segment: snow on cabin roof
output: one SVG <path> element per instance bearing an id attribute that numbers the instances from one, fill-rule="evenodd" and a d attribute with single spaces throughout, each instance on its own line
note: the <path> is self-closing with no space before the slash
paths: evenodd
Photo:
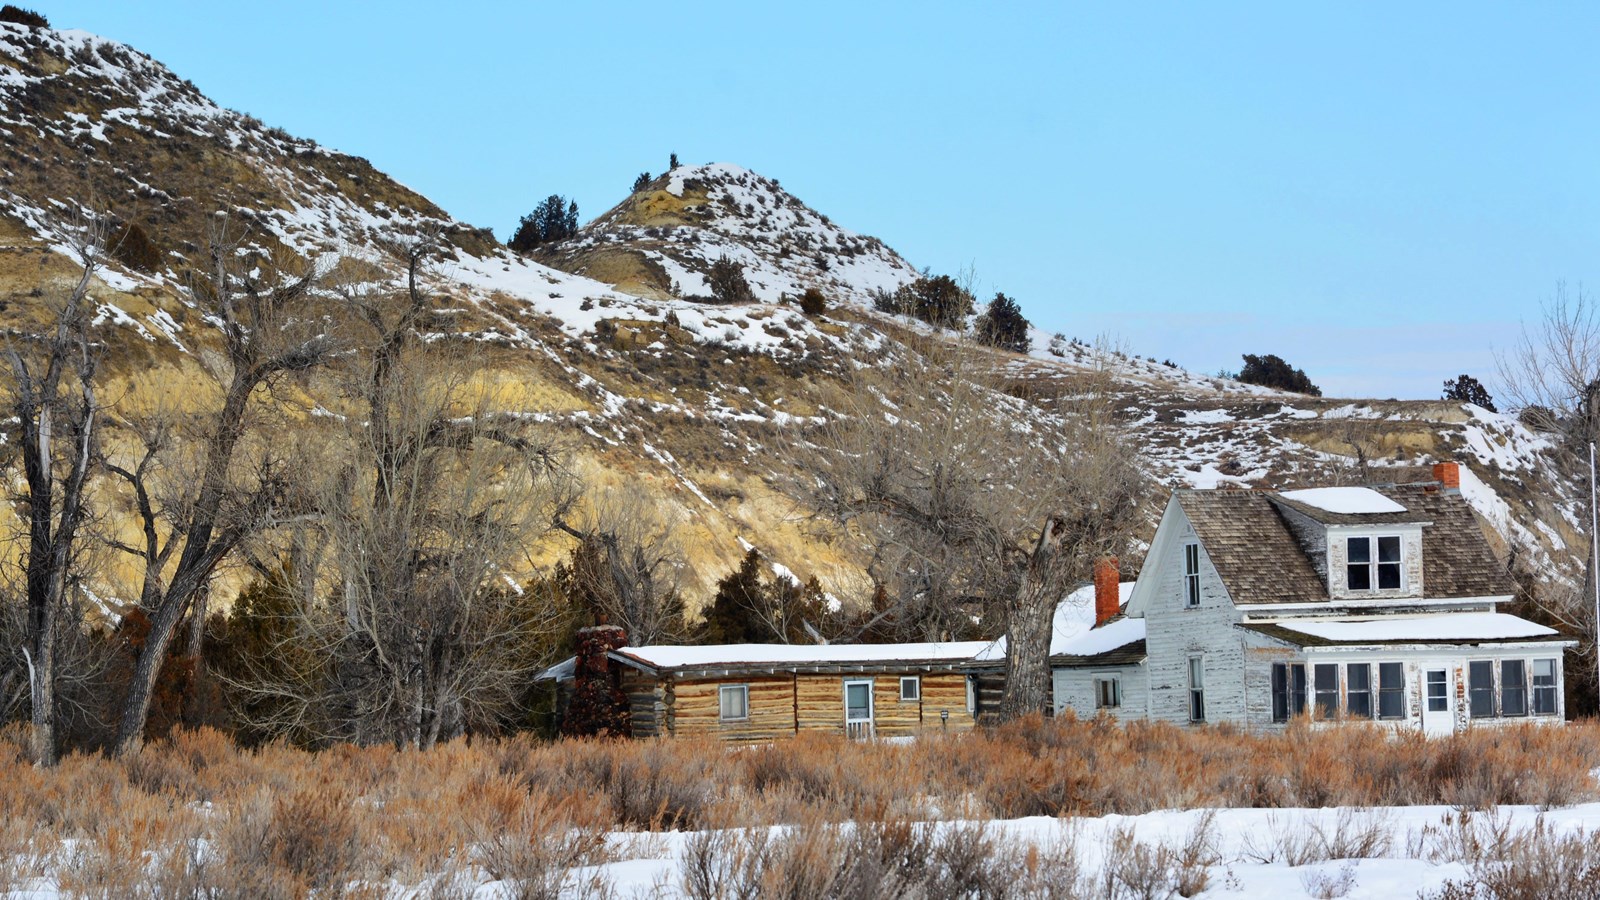
<path id="1" fill-rule="evenodd" d="M 1279 496 L 1289 500 L 1331 513 L 1354 515 L 1406 513 L 1406 507 L 1368 487 L 1324 487 L 1280 492 Z"/>
<path id="2" fill-rule="evenodd" d="M 1348 645 L 1410 643 L 1441 643 L 1446 644 L 1533 641 L 1562 641 L 1567 639 L 1556 630 L 1509 614 L 1477 612 L 1473 613 L 1446 613 L 1412 616 L 1389 616 L 1361 619 L 1351 618 L 1308 620 L 1289 620 L 1272 623 L 1247 624 L 1242 626 L 1302 646 Z"/>
<path id="3" fill-rule="evenodd" d="M 985 641 L 828 645 L 743 644 L 697 646 L 661 646 L 625 647 L 613 652 L 614 656 L 655 669 L 685 669 L 851 665 L 882 663 L 962 662 L 972 658 L 990 643 Z"/>
<path id="4" fill-rule="evenodd" d="M 1144 619 L 1118 619 L 1098 629 L 1094 627 L 1095 614 L 1093 585 L 1085 585 L 1075 590 L 1058 603 L 1054 614 L 1050 656 L 1091 656 L 1117 649 L 1145 638 Z M 979 661 L 999 661 L 1005 658 L 1006 642 L 1004 636 L 987 645 L 976 657 Z M 1119 583 L 1119 606 L 1125 606 L 1137 582 L 1128 581 Z"/>

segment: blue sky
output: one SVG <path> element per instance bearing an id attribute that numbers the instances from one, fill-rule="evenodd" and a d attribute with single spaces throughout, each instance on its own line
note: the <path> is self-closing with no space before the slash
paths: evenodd
<path id="1" fill-rule="evenodd" d="M 1600 80 L 1594 73 L 1600 4 L 1296 4 L 830 3 L 407 3 L 35 2 L 53 23 L 125 41 L 161 60 L 219 102 L 372 162 L 464 219 L 505 236 L 518 217 L 551 192 L 575 197 L 586 219 L 620 200 L 639 171 L 660 172 L 673 150 L 686 162 L 730 161 L 766 174 L 844 226 L 881 237 L 917 265 L 945 272 L 973 266 L 981 289 L 1012 294 L 1038 326 L 1087 339 L 1112 334 L 1131 350 L 1206 372 L 1238 367 L 1240 353 L 1280 353 L 1335 396 L 1435 397 L 1443 379 L 1466 371 L 1491 382 L 1495 347 L 1506 347 L 1560 282 L 1593 284 L 1600 247 Z"/>

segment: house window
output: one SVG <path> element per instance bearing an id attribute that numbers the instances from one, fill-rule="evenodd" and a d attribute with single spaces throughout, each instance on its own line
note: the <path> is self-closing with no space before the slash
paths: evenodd
<path id="1" fill-rule="evenodd" d="M 1306 706 L 1306 673 L 1304 664 L 1295 663 L 1291 664 L 1279 663 L 1272 666 L 1273 722 L 1287 722 L 1291 717 L 1303 714 Z"/>
<path id="2" fill-rule="evenodd" d="M 1557 711 L 1557 675 L 1555 659 L 1537 659 L 1533 661 L 1532 696 L 1532 712 L 1537 715 L 1555 715 Z"/>
<path id="3" fill-rule="evenodd" d="M 1339 715 L 1340 706 L 1338 665 L 1334 664 L 1318 664 L 1313 667 L 1314 690 L 1317 717 L 1324 719 L 1336 719 Z"/>
<path id="4" fill-rule="evenodd" d="M 1199 657 L 1191 657 L 1188 662 L 1189 706 L 1190 722 L 1205 722 L 1204 680 L 1203 660 Z"/>
<path id="5" fill-rule="evenodd" d="M 748 719 L 748 685 L 723 685 L 719 687 L 720 718 L 724 721 L 735 721 Z"/>
<path id="6" fill-rule="evenodd" d="M 899 679 L 900 689 L 899 699 L 904 702 L 914 702 L 920 700 L 920 678 L 916 676 L 904 676 Z"/>
<path id="7" fill-rule="evenodd" d="M 1098 676 L 1093 679 L 1096 709 L 1111 709 L 1120 707 L 1120 679 L 1116 676 Z"/>
<path id="8" fill-rule="evenodd" d="M 1471 661 L 1469 665 L 1469 689 L 1470 715 L 1474 718 L 1489 718 L 1495 716 L 1495 688 L 1493 678 L 1493 663 L 1489 661 Z"/>
<path id="9" fill-rule="evenodd" d="M 871 721 L 872 717 L 872 682 L 867 680 L 844 681 L 846 722 Z"/>
<path id="10" fill-rule="evenodd" d="M 977 712 L 977 676 L 967 676 L 965 680 L 966 684 L 966 710 L 969 715 L 975 717 Z"/>
<path id="11" fill-rule="evenodd" d="M 1372 719 L 1373 713 L 1371 686 L 1371 664 L 1350 664 L 1346 666 L 1346 713 L 1353 718 Z"/>
<path id="12" fill-rule="evenodd" d="M 1380 719 L 1405 719 L 1405 692 L 1403 663 L 1394 663 L 1379 663 L 1379 694 L 1378 713 Z"/>
<path id="13" fill-rule="evenodd" d="M 1186 607 L 1198 607 L 1200 603 L 1200 580 L 1199 547 L 1198 543 L 1189 543 L 1184 546 L 1184 584 Z"/>
<path id="14" fill-rule="evenodd" d="M 1449 687 L 1447 671 L 1442 669 L 1428 670 L 1425 674 L 1425 695 L 1426 711 L 1431 712 L 1449 712 Z"/>
<path id="15" fill-rule="evenodd" d="M 1526 665 L 1524 660 L 1502 660 L 1500 666 L 1500 710 L 1502 716 L 1524 716 L 1528 714 L 1527 703 Z"/>
<path id="16" fill-rule="evenodd" d="M 1347 588 L 1352 591 L 1387 590 L 1398 590 L 1401 586 L 1401 544 L 1399 536 L 1382 536 L 1378 537 L 1352 537 L 1347 539 Z"/>

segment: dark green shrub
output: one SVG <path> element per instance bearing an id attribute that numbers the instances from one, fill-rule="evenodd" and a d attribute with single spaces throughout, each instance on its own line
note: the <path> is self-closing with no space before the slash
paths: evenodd
<path id="1" fill-rule="evenodd" d="M 1238 381 L 1313 396 L 1321 396 L 1321 389 L 1312 383 L 1304 371 L 1293 367 L 1280 357 L 1271 354 L 1259 355 L 1243 354 L 1245 364 L 1236 377 Z"/>
<path id="2" fill-rule="evenodd" d="M 805 315 L 814 317 L 822 315 L 826 310 L 828 305 L 826 296 L 818 289 L 814 287 L 810 287 L 805 290 L 800 299 L 800 308 Z"/>
<path id="3" fill-rule="evenodd" d="M 1444 381 L 1443 399 L 1474 404 L 1492 412 L 1497 412 L 1492 397 L 1485 387 L 1475 378 L 1464 373 L 1457 378 Z"/>
<path id="4" fill-rule="evenodd" d="M 1019 353 L 1027 353 L 1031 347 L 1031 340 L 1028 334 L 1030 324 L 1015 301 L 1002 293 L 997 293 L 975 323 L 975 331 L 979 341 L 985 344 Z"/>
<path id="5" fill-rule="evenodd" d="M 562 241 L 575 236 L 578 230 L 578 208 L 575 201 L 552 194 L 531 213 L 519 219 L 519 224 L 508 246 L 516 252 L 526 253 L 543 244 Z"/>
<path id="6" fill-rule="evenodd" d="M 653 179 L 650 173 L 647 171 L 639 174 L 634 181 L 632 188 L 632 193 L 638 193 L 646 189 Z"/>
<path id="7" fill-rule="evenodd" d="M 745 278 L 743 265 L 724 255 L 713 263 L 707 275 L 707 281 L 711 291 L 713 301 L 720 304 L 742 304 L 755 302 L 754 294 Z"/>

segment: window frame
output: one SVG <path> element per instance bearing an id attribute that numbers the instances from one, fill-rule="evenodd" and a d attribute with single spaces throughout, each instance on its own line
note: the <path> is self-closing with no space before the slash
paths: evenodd
<path id="1" fill-rule="evenodd" d="M 1476 719 L 1498 718 L 1498 685 L 1496 681 L 1496 669 L 1495 660 L 1489 659 L 1468 660 L 1467 667 L 1467 693 L 1469 718 Z M 1476 672 L 1480 667 L 1485 667 L 1488 674 L 1487 685 L 1481 687 Z M 1479 705 L 1480 696 L 1487 699 L 1487 712 L 1480 712 Z"/>
<path id="2" fill-rule="evenodd" d="M 1091 682 L 1095 705 L 1095 709 L 1120 709 L 1122 697 L 1120 686 L 1120 675 L 1112 673 L 1104 673 L 1091 676 Z M 1104 703 L 1105 697 L 1101 686 L 1109 684 L 1111 691 L 1111 703 Z"/>
<path id="3" fill-rule="evenodd" d="M 874 680 L 870 678 L 847 678 L 842 680 L 842 697 L 844 709 L 844 719 L 847 724 L 854 722 L 875 722 L 875 687 Z M 867 701 L 865 718 L 852 718 L 849 701 L 850 689 L 856 685 L 865 685 Z"/>
<path id="4" fill-rule="evenodd" d="M 1406 589 L 1405 566 L 1405 543 L 1402 535 L 1396 534 L 1345 535 L 1345 590 L 1352 593 L 1402 592 Z M 1366 544 L 1365 560 L 1360 562 L 1353 561 L 1352 547 L 1357 541 Z M 1395 558 L 1391 560 L 1381 559 L 1384 540 L 1394 540 Z M 1393 567 L 1396 583 L 1390 587 L 1382 587 L 1382 575 L 1385 567 Z M 1356 569 L 1364 569 L 1367 586 L 1355 588 L 1351 574 Z"/>
<path id="5" fill-rule="evenodd" d="M 1529 681 L 1529 668 L 1525 659 L 1518 657 L 1500 659 L 1496 674 L 1499 682 L 1497 694 L 1500 718 L 1523 718 L 1530 715 Z M 1520 703 L 1520 711 L 1513 712 L 1508 701 L 1514 694 Z M 1507 666 L 1516 666 L 1520 671 L 1520 677 L 1513 679 L 1508 676 Z"/>
<path id="6" fill-rule="evenodd" d="M 1191 541 L 1183 544 L 1183 579 L 1185 608 L 1197 608 L 1201 606 L 1199 542 Z"/>
<path id="7" fill-rule="evenodd" d="M 1403 721 L 1408 718 L 1407 706 L 1405 664 L 1401 662 L 1378 662 L 1379 675 L 1378 688 L 1377 719 L 1385 721 Z M 1385 699 L 1398 699 L 1398 714 L 1389 715 L 1383 712 Z M 1386 686 L 1385 673 L 1399 671 L 1392 685 Z"/>
<path id="8" fill-rule="evenodd" d="M 1335 720 L 1341 717 L 1342 709 L 1342 681 L 1339 663 L 1314 663 L 1311 668 L 1311 680 L 1312 702 L 1310 708 L 1314 715 L 1322 719 Z M 1331 671 L 1332 676 L 1332 689 L 1324 688 L 1321 682 L 1322 673 Z M 1327 701 L 1331 695 L 1331 704 Z"/>
<path id="9" fill-rule="evenodd" d="M 750 717 L 749 690 L 749 683 L 719 685 L 719 722 L 741 722 L 748 721 Z M 740 703 L 743 711 L 741 715 L 731 716 L 727 714 L 727 697 L 735 694 L 740 697 Z"/>
<path id="10" fill-rule="evenodd" d="M 904 703 L 921 702 L 920 681 L 920 676 L 914 675 L 899 676 L 899 701 Z M 907 696 L 906 689 L 908 683 L 913 686 L 913 695 Z"/>
<path id="11" fill-rule="evenodd" d="M 1306 708 L 1306 688 L 1307 682 L 1304 662 L 1281 662 L 1272 664 L 1271 679 L 1272 707 L 1272 721 L 1279 724 L 1286 723 L 1297 716 L 1304 715 Z"/>
<path id="12" fill-rule="evenodd" d="M 1206 723 L 1205 696 L 1205 676 L 1203 656 L 1189 656 L 1187 669 L 1189 722 L 1197 724 Z"/>
<path id="13" fill-rule="evenodd" d="M 1377 718 L 1372 677 L 1371 663 L 1345 663 L 1344 682 L 1345 705 L 1344 711 L 1348 718 L 1370 720 Z M 1353 671 L 1361 671 L 1364 689 L 1356 690 L 1351 687 L 1355 680 L 1350 676 Z M 1351 702 L 1353 697 L 1363 697 L 1366 712 L 1357 712 Z"/>
<path id="14" fill-rule="evenodd" d="M 1531 716 L 1558 716 L 1560 711 L 1560 667 L 1558 658 L 1536 658 L 1529 661 L 1534 665 L 1529 667 L 1529 708 Z M 1542 663 L 1550 665 L 1549 684 L 1541 685 L 1537 682 L 1540 677 L 1537 671 L 1537 666 Z M 1540 709 L 1540 697 L 1548 694 L 1549 706 L 1548 710 Z"/>

